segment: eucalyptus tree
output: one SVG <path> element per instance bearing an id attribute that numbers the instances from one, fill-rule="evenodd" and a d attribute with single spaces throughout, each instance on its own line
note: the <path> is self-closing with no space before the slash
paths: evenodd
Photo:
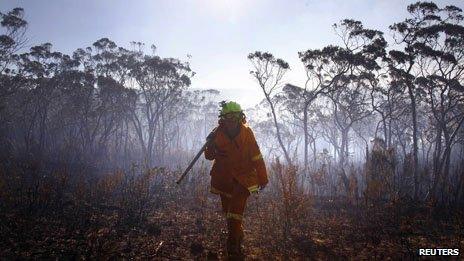
<path id="1" fill-rule="evenodd" d="M 166 111 L 167 107 L 172 105 L 186 88 L 191 84 L 190 79 L 193 74 L 188 64 L 173 58 L 163 58 L 156 56 L 145 55 L 134 67 L 131 73 L 135 80 L 138 86 L 139 101 L 137 106 L 138 110 L 132 113 L 132 121 L 146 161 L 150 166 L 153 161 L 155 140 L 162 115 Z"/>
<path id="2" fill-rule="evenodd" d="M 285 145 L 283 141 L 281 128 L 277 118 L 276 100 L 273 97 L 281 86 L 284 75 L 290 68 L 288 63 L 279 58 L 275 58 L 271 53 L 257 51 L 248 55 L 248 59 L 252 64 L 253 68 L 250 73 L 258 83 L 270 108 L 278 142 L 286 160 L 287 164 L 291 165 L 292 161 Z"/>
<path id="3" fill-rule="evenodd" d="M 50 118 L 50 114 L 55 109 L 54 105 L 59 97 L 60 94 L 59 89 L 60 85 L 55 76 L 59 73 L 60 68 L 59 64 L 63 56 L 61 52 L 54 52 L 51 50 L 52 46 L 49 42 L 41 45 L 31 47 L 30 52 L 21 54 L 18 66 L 18 73 L 22 75 L 26 80 L 26 92 L 24 103 L 22 110 L 22 122 L 24 125 L 24 131 L 26 151 L 30 152 L 33 147 L 35 151 L 41 154 L 48 140 L 48 121 Z"/>
<path id="4" fill-rule="evenodd" d="M 415 84 L 425 92 L 424 97 L 430 109 L 436 131 L 434 162 L 434 171 L 435 177 L 433 185 L 433 192 L 435 196 L 440 182 L 443 196 L 449 174 L 452 148 L 457 134 L 464 122 L 464 113 L 462 109 L 464 102 L 464 90 L 463 86 L 464 76 L 464 31 L 462 10 L 454 6 L 448 6 L 444 8 L 429 9 L 430 15 L 436 15 L 435 20 L 422 28 L 418 29 L 418 38 L 423 40 L 413 45 L 419 58 L 418 65 L 420 71 L 419 75 L 416 79 Z"/>
<path id="5" fill-rule="evenodd" d="M 15 8 L 6 13 L 0 12 L 0 145 L 3 149 L 1 154 L 5 153 L 14 147 L 12 138 L 10 130 L 15 127 L 11 125 L 15 114 L 16 108 L 11 108 L 12 104 L 8 104 L 12 101 L 11 96 L 21 89 L 25 84 L 25 78 L 18 74 L 14 64 L 17 62 L 17 51 L 23 47 L 27 41 L 25 34 L 27 26 L 27 22 L 24 18 L 24 10 L 21 8 Z"/>
<path id="6" fill-rule="evenodd" d="M 389 27 L 395 32 L 395 42 L 404 46 L 403 51 L 393 50 L 388 53 L 391 60 L 390 69 L 394 85 L 401 86 L 407 90 L 408 95 L 410 102 L 410 109 L 412 121 L 412 128 L 413 152 L 412 150 L 413 162 L 412 164 L 414 180 L 414 198 L 418 199 L 418 189 L 419 185 L 418 172 L 418 137 L 417 114 L 418 91 L 414 82 L 418 74 L 416 67 L 418 58 L 413 46 L 419 39 L 417 32 L 421 24 L 425 24 L 434 20 L 435 16 L 429 16 L 437 6 L 432 3 L 423 3 L 419 2 L 408 7 L 408 12 L 414 17 L 405 19 L 403 22 L 393 24 Z"/>
<path id="7" fill-rule="evenodd" d="M 308 126 L 309 114 L 309 109 L 313 102 L 321 95 L 327 94 L 333 91 L 336 84 L 339 84 L 343 77 L 350 69 L 351 65 L 347 59 L 347 54 L 344 49 L 334 46 L 328 46 L 321 49 L 311 49 L 298 53 L 301 60 L 304 66 L 306 75 L 306 79 L 304 87 L 299 87 L 294 85 L 288 84 L 283 88 L 286 94 L 289 99 L 300 104 L 292 108 L 297 108 L 302 115 L 303 130 L 304 136 L 304 170 L 307 171 L 308 165 L 308 146 L 311 138 L 309 134 Z"/>
<path id="8" fill-rule="evenodd" d="M 329 98 L 332 104 L 331 108 L 332 112 L 328 114 L 332 117 L 334 126 L 340 131 L 340 135 L 326 135 L 334 146 L 337 151 L 339 167 L 342 171 L 341 176 L 347 185 L 347 179 L 343 172 L 349 149 L 349 132 L 354 124 L 370 115 L 371 111 L 368 102 L 368 83 L 373 81 L 374 77 L 372 71 L 380 70 L 379 62 L 385 55 L 386 42 L 383 37 L 382 32 L 364 28 L 361 22 L 347 19 L 338 24 L 333 25 L 343 43 L 343 46 L 334 46 L 330 45 L 323 48 L 299 53 L 300 57 L 306 68 L 307 80 L 304 88 L 287 87 L 288 93 L 293 93 L 291 97 L 302 96 L 302 103 L 303 121 L 307 122 L 307 114 L 309 106 L 318 96 L 322 95 Z M 307 137 L 304 149 L 307 155 Z M 307 130 L 307 123 L 303 127 Z"/>
<path id="9" fill-rule="evenodd" d="M 11 70 L 9 67 L 14 60 L 14 54 L 20 49 L 24 46 L 27 41 L 25 34 L 27 27 L 27 22 L 24 18 L 24 10 L 21 8 L 15 8 L 7 13 L 0 12 L 0 21 L 1 28 L 4 33 L 0 35 L 0 75 Z"/>
<path id="10" fill-rule="evenodd" d="M 448 177 L 452 145 L 458 131 L 461 127 L 464 119 L 458 108 L 462 100 L 462 93 L 464 89 L 462 85 L 463 63 L 463 38 L 464 32 L 462 10 L 455 6 L 448 6 L 441 8 L 431 2 L 418 2 L 407 7 L 410 17 L 399 23 L 395 23 L 391 28 L 395 33 L 397 43 L 404 47 L 401 51 L 397 50 L 390 51 L 391 62 L 390 69 L 396 84 L 405 88 L 409 96 L 413 129 L 413 147 L 414 193 L 416 200 L 418 196 L 419 185 L 418 168 L 418 142 L 419 136 L 418 131 L 417 108 L 418 99 L 422 99 L 428 104 L 434 118 L 434 124 L 437 131 L 435 140 L 434 173 L 435 177 L 431 195 L 436 197 L 438 184 L 442 183 L 442 192 Z"/>
<path id="11" fill-rule="evenodd" d="M 309 91 L 305 88 L 303 88 L 290 84 L 286 84 L 283 89 L 285 102 L 285 105 L 288 111 L 296 121 L 296 126 L 302 130 L 304 138 L 304 153 L 303 157 L 304 161 L 304 176 L 306 176 L 308 169 L 309 156 L 308 149 L 310 144 L 313 151 L 313 163 L 316 164 L 316 134 L 314 130 L 315 122 L 311 122 L 311 119 L 314 119 L 315 112 L 311 110 L 312 101 L 316 101 L 317 96 L 322 92 L 316 91 L 315 93 L 313 90 Z"/>

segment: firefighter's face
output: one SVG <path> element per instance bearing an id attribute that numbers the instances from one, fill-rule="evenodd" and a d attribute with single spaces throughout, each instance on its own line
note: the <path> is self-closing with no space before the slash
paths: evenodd
<path id="1" fill-rule="evenodd" d="M 225 126 L 228 130 L 232 130 L 236 129 L 239 125 L 240 118 L 240 114 L 238 113 L 229 113 L 225 115 L 224 114 L 223 118 Z"/>

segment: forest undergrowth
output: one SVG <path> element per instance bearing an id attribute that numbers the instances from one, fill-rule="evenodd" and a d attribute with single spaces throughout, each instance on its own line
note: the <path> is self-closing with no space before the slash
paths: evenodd
<path id="1" fill-rule="evenodd" d="M 227 235 L 225 223 L 220 209 L 218 197 L 209 193 L 209 179 L 207 168 L 202 165 L 179 187 L 174 182 L 179 173 L 168 171 L 162 168 L 143 170 L 135 166 L 128 172 L 118 171 L 103 175 L 72 174 L 64 168 L 45 175 L 33 164 L 15 168 L 2 168 L 0 175 L 0 246 L 0 256 L 8 259 L 57 257 L 61 259 L 105 259 L 118 258 L 224 260 L 225 239 Z M 385 202 L 366 205 L 362 198 L 354 201 L 344 197 L 316 197 L 297 185 L 297 171 L 273 164 L 270 169 L 271 182 L 261 194 L 250 196 L 245 216 L 245 236 L 244 249 L 248 260 L 273 260 L 304 259 L 331 260 L 335 258 L 374 259 L 410 259 L 416 257 L 419 248 L 454 248 L 464 249 L 464 219 L 459 211 L 433 207 L 423 203 L 408 201 Z"/>

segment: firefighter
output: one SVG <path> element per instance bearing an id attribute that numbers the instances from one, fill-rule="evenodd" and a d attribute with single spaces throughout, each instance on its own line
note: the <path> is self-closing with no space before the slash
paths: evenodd
<path id="1" fill-rule="evenodd" d="M 220 196 L 221 200 L 222 209 L 226 217 L 228 230 L 227 249 L 229 257 L 243 257 L 242 248 L 241 244 L 244 236 L 242 224 L 244 212 L 247 200 L 251 193 L 256 193 L 265 187 L 268 182 L 267 174 L 263 158 L 254 136 L 253 131 L 246 125 L 245 116 L 239 104 L 232 102 L 222 102 L 219 117 L 219 124 L 217 131 L 213 131 L 208 138 L 212 139 L 205 151 L 205 158 L 214 161 L 210 174 L 211 176 L 211 192 Z"/>

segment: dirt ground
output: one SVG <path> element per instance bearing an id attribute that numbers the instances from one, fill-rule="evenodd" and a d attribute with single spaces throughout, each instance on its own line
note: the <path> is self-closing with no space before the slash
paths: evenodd
<path id="1" fill-rule="evenodd" d="M 245 236 L 244 249 L 247 260 L 277 260 L 300 259 L 320 260 L 347 259 L 365 260 L 380 259 L 411 259 L 418 258 L 418 248 L 447 248 L 464 250 L 464 220 L 460 214 L 451 214 L 411 205 L 384 205 L 377 208 L 351 205 L 344 201 L 335 201 L 328 199 L 315 199 L 285 207 L 285 202 L 280 202 L 268 195 L 264 195 L 250 197 L 245 215 Z M 105 259 L 122 258 L 172 260 L 225 260 L 224 242 L 227 235 L 224 219 L 219 210 L 219 200 L 214 194 L 202 197 L 192 198 L 188 201 L 172 201 L 156 211 L 148 214 L 146 220 L 130 225 L 122 224 L 118 209 L 89 209 L 85 219 L 72 217 L 73 207 L 69 206 L 61 215 L 26 216 L 17 212 L 1 212 L 1 239 L 0 256 L 7 259 L 23 258 L 30 259 L 53 257 L 61 259 Z"/>

